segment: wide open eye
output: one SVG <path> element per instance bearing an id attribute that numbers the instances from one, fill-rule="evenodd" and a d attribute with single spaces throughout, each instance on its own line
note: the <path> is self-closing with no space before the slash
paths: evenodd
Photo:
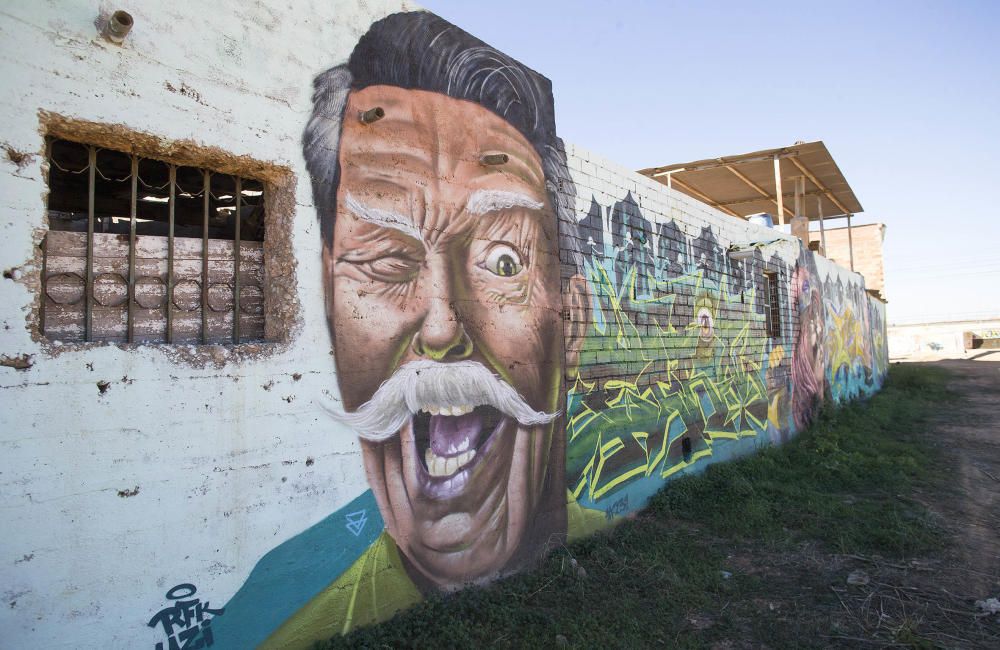
<path id="1" fill-rule="evenodd" d="M 489 271 L 495 275 L 502 277 L 508 277 L 516 275 L 521 272 L 523 267 L 520 255 L 510 246 L 503 244 L 497 244 L 491 248 L 487 255 L 484 266 Z"/>

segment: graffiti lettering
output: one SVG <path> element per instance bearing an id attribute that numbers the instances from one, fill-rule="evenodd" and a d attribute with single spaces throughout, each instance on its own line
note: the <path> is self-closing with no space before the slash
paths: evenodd
<path id="1" fill-rule="evenodd" d="M 629 511 L 628 506 L 628 495 L 616 500 L 616 501 L 605 509 L 605 516 L 607 521 L 612 521 L 617 516 L 621 516 L 625 514 Z"/>
<path id="2" fill-rule="evenodd" d="M 161 610 L 150 619 L 147 625 L 154 628 L 160 626 L 167 637 L 167 650 L 197 650 L 212 646 L 214 642 L 211 626 L 211 618 L 224 614 L 225 608 L 212 609 L 208 601 L 203 602 L 198 598 L 186 600 L 195 594 L 197 590 L 193 584 L 183 582 L 166 592 L 166 600 L 173 600 L 174 604 Z M 155 644 L 155 650 L 164 650 L 163 641 Z"/>
<path id="3" fill-rule="evenodd" d="M 606 209 L 593 198 L 585 222 L 591 230 L 610 229 L 611 235 L 591 236 L 584 260 L 593 313 L 582 352 L 578 377 L 567 394 L 567 476 L 573 496 L 592 508 L 624 490 L 626 494 L 651 494 L 665 478 L 696 469 L 712 457 L 726 458 L 751 451 L 756 445 L 782 441 L 807 424 L 824 398 L 840 401 L 874 391 L 880 383 L 886 359 L 880 317 L 860 285 L 820 279 L 812 254 L 803 250 L 792 267 L 776 257 L 766 261 L 761 253 L 743 262 L 731 262 L 709 229 L 689 238 L 672 221 L 653 227 L 630 195 Z M 779 295 L 782 334 L 772 338 L 766 328 L 763 282 L 764 270 L 786 279 L 787 292 Z M 652 238 L 636 234 L 635 229 L 648 229 Z M 643 499 L 633 499 L 629 507 L 641 507 Z"/>

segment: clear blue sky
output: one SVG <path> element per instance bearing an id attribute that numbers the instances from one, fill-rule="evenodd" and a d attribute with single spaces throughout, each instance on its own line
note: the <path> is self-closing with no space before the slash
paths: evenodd
<path id="1" fill-rule="evenodd" d="M 1000 2 L 657 2 L 423 0 L 424 6 L 549 77 L 553 82 L 559 131 L 563 138 L 630 167 L 639 168 L 789 145 L 798 140 L 824 140 L 865 208 L 856 223 L 885 222 L 886 289 L 889 323 L 983 315 L 1000 316 L 1000 89 Z"/>

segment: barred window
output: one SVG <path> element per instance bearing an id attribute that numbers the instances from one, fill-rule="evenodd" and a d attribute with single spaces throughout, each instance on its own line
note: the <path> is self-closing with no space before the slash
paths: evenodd
<path id="1" fill-rule="evenodd" d="M 763 276 L 765 327 L 768 338 L 777 339 L 781 337 L 781 321 L 779 284 L 778 273 L 771 271 L 764 271 Z"/>
<path id="2" fill-rule="evenodd" d="M 48 231 L 45 238 L 42 277 L 41 332 L 51 340 L 153 343 L 237 343 L 264 340 L 264 186 L 260 181 L 215 172 L 203 168 L 179 165 L 61 139 L 47 141 L 49 169 Z"/>

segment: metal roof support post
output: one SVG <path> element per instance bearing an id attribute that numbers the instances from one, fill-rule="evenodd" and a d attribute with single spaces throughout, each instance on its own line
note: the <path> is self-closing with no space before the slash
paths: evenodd
<path id="1" fill-rule="evenodd" d="M 775 194 L 777 203 L 779 222 L 780 226 L 785 224 L 784 214 L 783 195 L 781 182 L 780 159 L 777 155 L 774 158 Z"/>
<path id="2" fill-rule="evenodd" d="M 852 214 L 848 212 L 847 217 L 847 224 L 849 245 L 850 265 L 850 270 L 854 272 L 854 263 L 853 242 L 851 224 L 851 220 Z"/>
<path id="3" fill-rule="evenodd" d="M 819 218 L 821 239 L 821 246 L 823 251 L 822 255 L 826 256 L 826 243 L 825 236 L 824 219 L 822 203 L 822 196 L 817 197 L 817 205 Z"/>

